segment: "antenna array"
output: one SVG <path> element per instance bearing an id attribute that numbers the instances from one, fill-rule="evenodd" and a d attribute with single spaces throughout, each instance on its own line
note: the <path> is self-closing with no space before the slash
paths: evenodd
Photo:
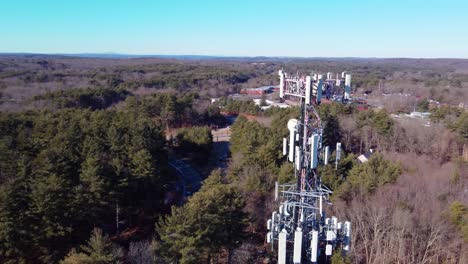
<path id="1" fill-rule="evenodd" d="M 340 76 L 336 74 L 336 79 L 332 79 L 332 73 L 327 73 L 327 79 L 317 73 L 306 77 L 299 74 L 291 75 L 280 70 L 280 98 L 299 99 L 301 103 L 301 120 L 293 119 L 288 121 L 289 138 L 283 138 L 283 155 L 287 156 L 288 161 L 293 163 L 296 182 L 282 185 L 275 184 L 275 200 L 279 205 L 278 211 L 274 211 L 271 218 L 267 222 L 267 242 L 272 244 L 272 249 L 277 244 L 278 258 L 278 264 L 295 263 L 319 263 L 331 256 L 333 249 L 342 248 L 344 253 L 349 251 L 350 243 L 351 225 L 349 221 L 341 222 L 335 217 L 327 218 L 323 209 L 324 204 L 331 204 L 329 200 L 332 191 L 322 184 L 316 168 L 321 164 L 329 164 L 330 152 L 330 146 L 322 146 L 323 129 L 321 120 L 314 106 L 320 104 L 323 94 L 328 97 L 343 93 L 342 101 L 350 100 L 351 82 L 351 75 L 344 72 Z M 341 143 L 337 143 L 335 165 L 337 167 L 341 154 Z"/>

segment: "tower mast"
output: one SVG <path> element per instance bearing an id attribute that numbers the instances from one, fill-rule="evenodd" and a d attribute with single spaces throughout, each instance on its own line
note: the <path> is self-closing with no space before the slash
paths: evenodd
<path id="1" fill-rule="evenodd" d="M 342 93 L 341 99 L 350 100 L 351 75 L 343 73 L 340 79 L 331 79 L 332 74 L 328 72 L 326 80 L 322 75 L 305 76 L 298 74 L 290 75 L 280 70 L 280 97 L 300 100 L 301 116 L 299 120 L 295 119 L 289 120 L 287 126 L 290 133 L 289 138 L 283 139 L 283 154 L 288 156 L 288 160 L 293 163 L 296 180 L 294 183 L 275 185 L 275 198 L 279 205 L 278 212 L 272 212 L 272 218 L 267 221 L 268 231 L 267 242 L 271 243 L 273 249 L 277 243 L 278 264 L 295 263 L 319 263 L 331 255 L 334 248 L 341 247 L 345 253 L 349 250 L 351 223 L 347 221 L 341 224 L 336 217 L 327 218 L 323 210 L 323 204 L 331 204 L 328 199 L 333 192 L 322 184 L 317 168 L 320 163 L 328 164 L 329 153 L 329 147 L 322 147 L 323 128 L 321 120 L 314 106 L 321 103 L 323 89 L 327 95 Z M 342 147 L 339 142 L 336 147 Z M 337 149 L 338 154 L 342 149 Z"/>

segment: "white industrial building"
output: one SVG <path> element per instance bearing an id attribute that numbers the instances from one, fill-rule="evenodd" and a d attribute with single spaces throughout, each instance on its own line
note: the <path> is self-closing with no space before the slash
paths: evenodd
<path id="1" fill-rule="evenodd" d="M 272 107 L 285 108 L 287 108 L 291 106 L 287 104 L 286 103 L 282 103 L 276 102 L 266 99 L 265 100 L 266 105 L 262 106 L 262 100 L 264 99 L 253 99 L 253 102 L 263 110 L 266 110 Z"/>

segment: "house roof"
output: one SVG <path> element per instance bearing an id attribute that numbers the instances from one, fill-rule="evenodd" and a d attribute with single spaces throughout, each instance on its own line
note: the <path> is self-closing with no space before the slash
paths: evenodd
<path id="1" fill-rule="evenodd" d="M 368 151 L 364 153 L 359 156 L 358 157 L 357 159 L 362 163 L 367 162 L 373 154 L 373 152 L 372 151 Z"/>

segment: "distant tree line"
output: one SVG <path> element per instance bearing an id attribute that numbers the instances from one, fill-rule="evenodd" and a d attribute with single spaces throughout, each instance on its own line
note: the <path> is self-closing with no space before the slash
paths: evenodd
<path id="1" fill-rule="evenodd" d="M 144 113 L 166 125 L 167 128 L 175 128 L 196 125 L 205 125 L 212 126 L 223 125 L 225 122 L 225 118 L 221 115 L 218 107 L 212 104 L 207 100 L 201 99 L 196 93 L 185 93 L 181 94 L 171 93 L 158 93 L 156 94 L 142 97 L 138 96 L 129 96 L 125 102 L 127 107 L 136 111 Z"/>
<path id="2" fill-rule="evenodd" d="M 52 104 L 52 108 L 58 109 L 67 108 L 82 108 L 84 109 L 89 108 L 94 110 L 99 109 L 104 109 L 109 107 L 112 105 L 124 100 L 130 94 L 125 90 L 120 89 L 92 88 L 85 88 L 81 89 L 60 90 L 52 92 L 48 92 L 44 94 L 36 96 L 32 99 L 36 101 L 43 100 Z"/>

